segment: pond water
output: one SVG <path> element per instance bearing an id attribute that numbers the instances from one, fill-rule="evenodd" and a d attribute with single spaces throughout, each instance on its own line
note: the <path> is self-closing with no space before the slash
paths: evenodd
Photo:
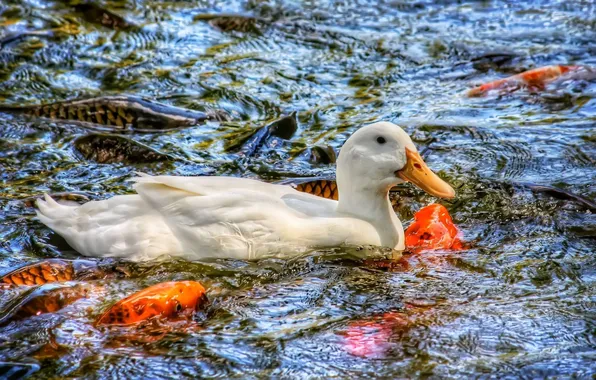
<path id="1" fill-rule="evenodd" d="M 338 378 L 460 377 L 539 378 L 550 376 L 592 378 L 596 372 L 596 216 L 587 204 L 538 189 L 535 185 L 552 186 L 593 201 L 596 196 L 596 84 L 575 80 L 538 93 L 523 92 L 470 99 L 463 95 L 472 86 L 541 66 L 557 64 L 596 65 L 596 4 L 592 1 L 258 1 L 106 1 L 96 3 L 123 17 L 129 25 L 102 25 L 102 13 L 77 6 L 75 1 L 7 0 L 0 2 L 0 99 L 3 104 L 30 105 L 83 97 L 128 94 L 199 111 L 225 110 L 231 120 L 164 132 L 128 134 L 135 140 L 176 158 L 167 162 L 100 164 L 80 157 L 72 142 L 90 131 L 83 126 L 2 113 L 0 127 L 0 273 L 48 258 L 81 258 L 35 218 L 34 210 L 20 200 L 46 192 L 84 192 L 94 200 L 132 192 L 128 180 L 137 170 L 153 174 L 197 175 L 210 174 L 252 177 L 270 181 L 309 176 L 334 176 L 334 165 L 312 163 L 300 152 L 312 145 L 329 145 L 337 149 L 354 130 L 370 122 L 386 120 L 405 126 L 431 167 L 458 190 L 457 200 L 445 203 L 470 246 L 467 250 L 420 253 L 383 267 L 362 259 L 361 251 L 349 248 L 315 252 L 295 259 L 252 262 L 218 260 L 194 263 L 171 260 L 141 264 L 119 263 L 130 276 L 90 282 L 90 294 L 60 310 L 0 326 L 0 376 L 103 378 L 217 377 L 232 378 Z M 198 280 L 207 287 L 211 305 L 191 326 L 159 333 L 125 332 L 94 328 L 92 323 L 108 305 L 141 288 L 166 280 Z M 296 111 L 299 129 L 290 140 L 274 139 L 250 158 L 231 148 L 252 130 Z M 437 200 L 409 186 L 402 186 L 399 216 L 406 223 L 415 211 Z M 0 291 L 2 309 L 23 292 L 18 288 Z M 212 19 L 220 14 L 251 17 Z"/>

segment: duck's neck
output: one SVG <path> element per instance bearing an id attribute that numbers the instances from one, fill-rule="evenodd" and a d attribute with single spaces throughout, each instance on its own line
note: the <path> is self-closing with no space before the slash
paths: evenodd
<path id="1" fill-rule="evenodd" d="M 343 214 L 347 214 L 369 222 L 374 225 L 378 232 L 383 246 L 399 249 L 403 249 L 404 239 L 404 235 L 403 226 L 393 210 L 389 197 L 390 186 L 383 188 L 371 188 L 369 184 L 363 183 L 355 183 L 351 181 L 346 181 L 340 176 L 337 177 L 339 198 L 337 211 Z"/>

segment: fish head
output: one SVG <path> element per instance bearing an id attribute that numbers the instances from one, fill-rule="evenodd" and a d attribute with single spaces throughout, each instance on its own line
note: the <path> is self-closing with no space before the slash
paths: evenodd
<path id="1" fill-rule="evenodd" d="M 189 316 L 200 309 L 207 302 L 207 298 L 205 294 L 205 289 L 199 282 L 192 281 L 175 282 L 163 300 L 164 308 L 163 314 L 169 317 L 182 316 Z"/>
<path id="2" fill-rule="evenodd" d="M 418 252 L 426 250 L 447 249 L 451 248 L 457 239 L 459 232 L 446 208 L 439 204 L 432 204 L 423 208 L 414 215 L 414 221 L 407 229 L 405 233 L 406 245 L 411 251 Z"/>

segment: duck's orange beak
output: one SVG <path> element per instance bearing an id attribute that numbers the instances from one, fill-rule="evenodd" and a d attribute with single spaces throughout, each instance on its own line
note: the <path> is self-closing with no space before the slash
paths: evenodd
<path id="1" fill-rule="evenodd" d="M 455 197 L 455 192 L 453 188 L 430 170 L 422 158 L 419 154 L 406 148 L 406 152 L 407 162 L 403 169 L 396 172 L 397 176 L 405 181 L 409 181 L 431 195 L 442 198 L 448 198 L 450 199 Z"/>

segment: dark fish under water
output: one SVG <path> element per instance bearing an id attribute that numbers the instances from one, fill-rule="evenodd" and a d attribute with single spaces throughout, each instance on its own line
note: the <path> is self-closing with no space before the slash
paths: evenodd
<path id="1" fill-rule="evenodd" d="M 266 20 L 255 17 L 230 14 L 199 14 L 192 19 L 195 21 L 207 21 L 212 26 L 224 32 L 234 31 L 241 32 L 249 32 L 258 33 L 260 30 L 259 26 L 264 25 Z"/>
<path id="2" fill-rule="evenodd" d="M 176 107 L 147 100 L 134 96 L 106 96 L 101 97 L 58 102 L 49 104 L 26 106 L 14 106 L 0 105 L 0 112 L 16 113 L 25 114 L 29 116 L 84 123 L 110 127 L 113 130 L 124 130 L 131 129 L 137 131 L 148 131 L 167 130 L 192 126 L 209 121 L 221 121 L 227 117 L 218 112 L 208 113 Z"/>
<path id="3" fill-rule="evenodd" d="M 0 41 L 0 49 L 7 46 L 18 41 L 31 37 L 44 38 L 50 38 L 56 36 L 56 30 L 35 30 L 27 31 L 12 33 L 4 36 Z"/>
<path id="4" fill-rule="evenodd" d="M 519 54 L 511 51 L 488 51 L 481 54 L 477 55 L 470 59 L 471 63 L 475 70 L 485 72 L 489 71 L 491 69 L 498 69 L 505 65 L 509 65 L 515 60 L 520 58 Z"/>
<path id="5" fill-rule="evenodd" d="M 104 164 L 111 163 L 123 163 L 132 164 L 174 161 L 174 158 L 145 145 L 126 137 L 118 135 L 94 133 L 77 138 L 74 142 L 75 149 L 86 159 Z"/>
<path id="6" fill-rule="evenodd" d="M 283 116 L 266 125 L 256 129 L 252 130 L 226 145 L 226 151 L 239 151 L 239 154 L 245 157 L 250 157 L 256 155 L 271 137 L 277 137 L 286 140 L 292 138 L 298 128 L 296 117 L 297 115 L 295 111 L 290 114 L 291 115 Z"/>
<path id="7" fill-rule="evenodd" d="M 596 203 L 584 197 L 575 194 L 568 191 L 557 188 L 552 186 L 535 184 L 526 182 L 521 182 L 512 184 L 526 187 L 536 193 L 543 193 L 557 199 L 566 200 L 573 202 L 584 208 L 592 211 L 596 211 Z"/>
<path id="8" fill-rule="evenodd" d="M 310 148 L 306 148 L 305 152 L 308 156 L 308 161 L 313 164 L 331 164 L 336 162 L 337 156 L 334 149 L 330 146 L 321 146 L 317 145 Z"/>
<path id="9" fill-rule="evenodd" d="M 122 30 L 127 31 L 139 29 L 138 26 L 128 21 L 121 16 L 92 2 L 85 2 L 80 4 L 75 5 L 74 8 L 87 21 L 94 24 L 99 24 L 108 28 L 116 30 Z"/>

